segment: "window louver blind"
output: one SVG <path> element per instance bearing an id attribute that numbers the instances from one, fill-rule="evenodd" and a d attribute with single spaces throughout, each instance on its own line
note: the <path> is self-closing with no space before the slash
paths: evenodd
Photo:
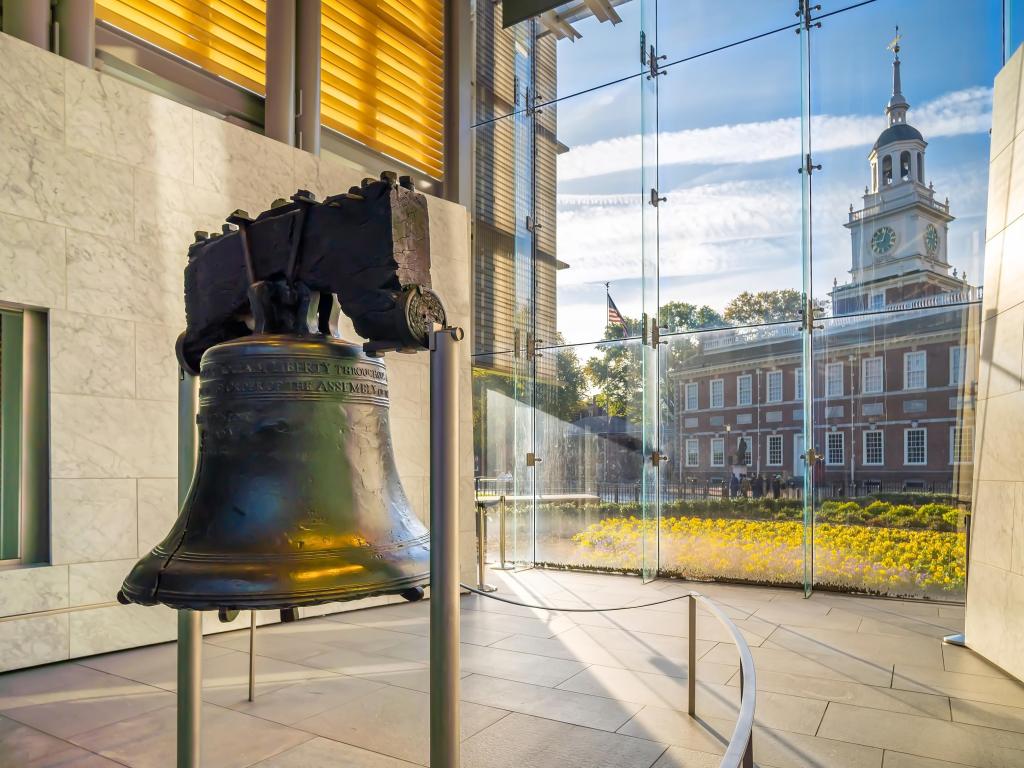
<path id="1" fill-rule="evenodd" d="M 265 94 L 266 0 L 96 0 L 96 14 L 97 18 L 202 68 L 261 95 Z"/>
<path id="2" fill-rule="evenodd" d="M 443 170 L 444 53 L 443 46 L 443 0 L 322 0 L 322 73 L 321 116 L 324 125 L 440 179 Z"/>

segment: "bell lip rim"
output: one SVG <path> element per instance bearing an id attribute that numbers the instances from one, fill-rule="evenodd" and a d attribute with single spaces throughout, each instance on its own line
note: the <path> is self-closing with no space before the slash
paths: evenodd
<path id="1" fill-rule="evenodd" d="M 219 597 L 210 593 L 190 593 L 163 589 L 159 586 L 154 590 L 136 594 L 125 581 L 119 592 L 131 603 L 146 606 L 164 605 L 172 609 L 205 610 L 231 609 L 246 610 L 271 610 L 318 605 L 331 602 L 346 602 L 383 595 L 398 594 L 413 587 L 430 585 L 430 570 L 424 572 L 384 582 L 372 582 L 376 588 L 368 589 L 349 588 L 341 590 L 337 587 L 324 588 L 303 593 L 291 591 L 284 593 L 263 593 L 249 597 L 236 593 L 224 594 Z"/>

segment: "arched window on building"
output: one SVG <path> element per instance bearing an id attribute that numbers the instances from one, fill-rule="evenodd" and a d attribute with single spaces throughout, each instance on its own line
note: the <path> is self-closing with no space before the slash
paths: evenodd
<path id="1" fill-rule="evenodd" d="M 900 179 L 903 181 L 910 181 L 912 178 L 911 163 L 911 153 L 908 151 L 902 151 L 900 157 Z"/>
<path id="2" fill-rule="evenodd" d="M 893 180 L 892 169 L 892 156 L 887 155 L 883 158 L 882 167 L 882 178 L 881 176 L 882 185 L 887 185 L 891 184 Z"/>
<path id="3" fill-rule="evenodd" d="M 871 173 L 872 185 L 871 192 L 875 194 L 878 190 L 878 183 L 877 162 L 873 162 L 871 165 Z"/>
<path id="4" fill-rule="evenodd" d="M 919 183 L 924 184 L 924 161 L 922 152 L 917 152 L 917 179 Z"/>

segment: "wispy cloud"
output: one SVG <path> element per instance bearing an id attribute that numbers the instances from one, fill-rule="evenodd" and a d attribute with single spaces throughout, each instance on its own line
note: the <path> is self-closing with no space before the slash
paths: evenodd
<path id="1" fill-rule="evenodd" d="M 752 163 L 800 155 L 800 118 L 796 116 L 769 121 L 730 124 L 706 128 L 660 133 L 658 147 L 659 162 L 663 165 Z M 946 94 L 913 110 L 909 121 L 930 138 L 985 132 L 991 125 L 992 89 L 983 87 L 973 87 Z M 558 159 L 558 173 L 561 180 L 579 179 L 638 168 L 641 163 L 641 136 L 636 134 L 572 147 Z M 879 115 L 819 115 L 812 118 L 811 126 L 815 149 L 820 152 L 862 146 L 869 147 L 885 125 Z"/>

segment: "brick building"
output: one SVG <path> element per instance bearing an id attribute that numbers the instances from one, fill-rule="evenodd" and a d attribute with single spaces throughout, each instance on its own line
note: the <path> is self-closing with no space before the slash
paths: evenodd
<path id="1" fill-rule="evenodd" d="M 851 206 L 846 226 L 851 236 L 851 281 L 830 291 L 832 313 L 812 330 L 813 390 L 810 410 L 814 452 L 821 460 L 814 470 L 827 496 L 914 489 L 969 493 L 972 464 L 977 335 L 981 291 L 952 269 L 947 256 L 948 228 L 953 221 L 948 200 L 939 203 L 925 175 L 926 140 L 906 120 L 909 107 L 902 93 L 898 45 L 893 66 L 893 94 L 886 107 L 887 124 L 868 155 L 870 178 L 860 211 Z M 804 334 L 796 323 L 721 331 L 674 342 L 667 382 L 675 408 L 665 427 L 675 450 L 669 482 L 701 484 L 727 482 L 733 472 L 799 479 L 807 471 L 802 367 Z M 731 469 L 741 439 L 746 447 L 746 469 Z"/>

